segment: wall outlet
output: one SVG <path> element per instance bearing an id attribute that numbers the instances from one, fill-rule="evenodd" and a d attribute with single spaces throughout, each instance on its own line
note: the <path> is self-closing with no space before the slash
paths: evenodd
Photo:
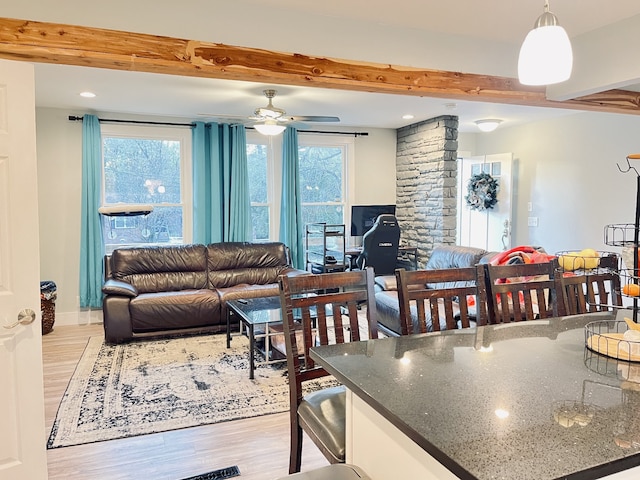
<path id="1" fill-rule="evenodd" d="M 531 227 L 537 227 L 538 225 L 538 217 L 528 217 L 528 226 Z"/>

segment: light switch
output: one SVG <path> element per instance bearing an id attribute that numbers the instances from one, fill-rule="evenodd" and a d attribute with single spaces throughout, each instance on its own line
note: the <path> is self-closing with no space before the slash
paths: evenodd
<path id="1" fill-rule="evenodd" d="M 537 227 L 538 225 L 538 217 L 528 217 L 528 226 L 531 227 Z"/>

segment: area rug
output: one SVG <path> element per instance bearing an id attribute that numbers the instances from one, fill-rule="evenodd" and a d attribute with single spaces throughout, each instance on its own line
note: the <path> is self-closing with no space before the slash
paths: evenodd
<path id="1" fill-rule="evenodd" d="M 105 345 L 101 337 L 91 337 L 62 399 L 47 445 L 49 449 L 135 436 L 287 411 L 289 407 L 287 378 L 285 364 L 262 365 L 255 370 L 255 380 L 249 380 L 248 339 L 243 336 L 234 336 L 231 349 L 226 349 L 226 335 L 207 335 L 151 341 L 142 341 L 115 346 Z M 335 384 L 335 380 L 324 379 L 308 386 L 311 390 Z"/>

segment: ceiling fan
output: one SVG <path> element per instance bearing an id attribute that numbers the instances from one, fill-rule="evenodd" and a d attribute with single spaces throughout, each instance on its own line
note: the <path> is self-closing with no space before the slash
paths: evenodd
<path id="1" fill-rule="evenodd" d="M 287 115 L 285 110 L 278 108 L 274 106 L 272 100 L 276 95 L 277 91 L 274 89 L 265 89 L 263 92 L 269 102 L 266 106 L 256 108 L 253 115 L 244 118 L 259 132 L 265 135 L 277 135 L 283 132 L 287 125 L 296 122 L 318 122 L 327 123 L 340 121 L 339 117 L 333 116 L 295 116 Z M 220 118 L 230 118 L 233 116 L 220 116 Z"/>

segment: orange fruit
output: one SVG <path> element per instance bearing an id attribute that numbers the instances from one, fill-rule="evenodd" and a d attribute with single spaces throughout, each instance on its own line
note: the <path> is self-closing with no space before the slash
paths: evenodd
<path id="1" fill-rule="evenodd" d="M 633 296 L 635 297 L 640 296 L 640 285 L 636 284 L 627 284 L 623 286 L 622 291 L 623 294 L 629 296 Z"/>

